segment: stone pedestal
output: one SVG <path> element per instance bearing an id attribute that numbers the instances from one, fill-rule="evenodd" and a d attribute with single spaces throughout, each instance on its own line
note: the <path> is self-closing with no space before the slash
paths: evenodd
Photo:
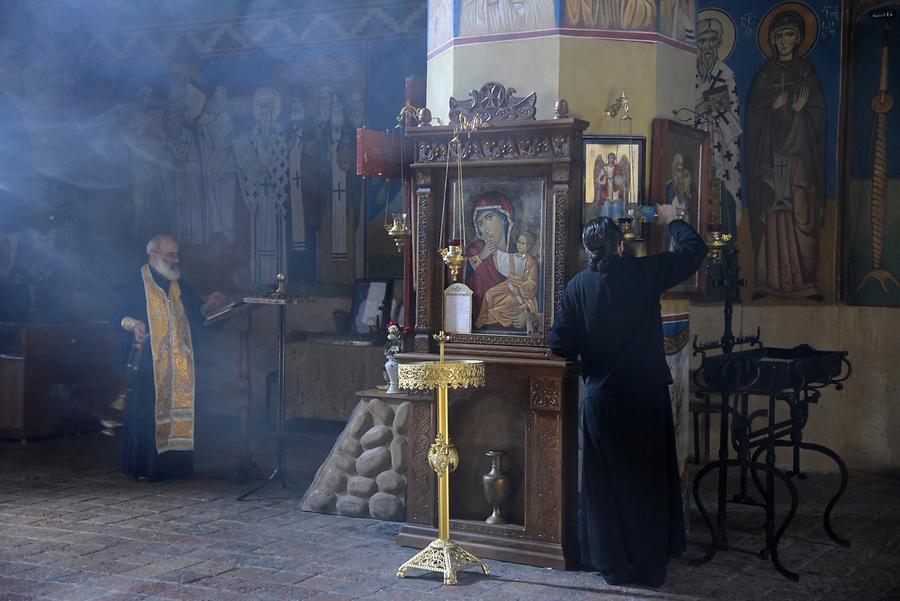
<path id="1" fill-rule="evenodd" d="M 356 517 L 368 517 L 391 521 L 406 521 L 406 498 L 409 457 L 408 425 L 411 398 L 422 398 L 423 395 L 388 394 L 378 388 L 355 393 L 360 399 L 328 457 L 318 470 L 312 484 L 301 501 L 302 510 Z"/>

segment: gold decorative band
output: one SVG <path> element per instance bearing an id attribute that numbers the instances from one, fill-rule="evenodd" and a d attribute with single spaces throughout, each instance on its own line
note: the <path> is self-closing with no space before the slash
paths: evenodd
<path id="1" fill-rule="evenodd" d="M 455 360 L 442 363 L 437 361 L 406 363 L 399 363 L 399 387 L 406 389 L 434 389 L 443 386 L 450 388 L 462 388 L 483 386 L 485 379 L 483 362 L 475 360 Z"/>

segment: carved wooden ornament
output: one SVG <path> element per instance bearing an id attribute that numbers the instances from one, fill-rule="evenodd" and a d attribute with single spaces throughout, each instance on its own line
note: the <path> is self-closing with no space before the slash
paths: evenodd
<path id="1" fill-rule="evenodd" d="M 525 97 L 517 97 L 515 88 L 507 88 L 498 82 L 488 82 L 479 90 L 470 90 L 468 100 L 461 100 L 451 97 L 449 101 L 450 112 L 449 117 L 451 124 L 459 124 L 461 114 L 471 121 L 477 115 L 486 122 L 509 120 L 534 120 L 536 115 L 536 93 L 534 92 Z"/>

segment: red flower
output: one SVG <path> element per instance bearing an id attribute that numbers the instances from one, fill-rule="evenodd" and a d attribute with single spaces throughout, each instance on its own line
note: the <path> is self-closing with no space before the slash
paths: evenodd
<path id="1" fill-rule="evenodd" d="M 412 330 L 411 326 L 407 325 L 404 325 L 403 328 L 403 333 L 404 335 L 408 335 L 412 333 L 413 330 Z"/>
<path id="2" fill-rule="evenodd" d="M 393 326 L 397 326 L 398 324 L 396 320 L 390 320 L 386 325 L 387 330 Z"/>

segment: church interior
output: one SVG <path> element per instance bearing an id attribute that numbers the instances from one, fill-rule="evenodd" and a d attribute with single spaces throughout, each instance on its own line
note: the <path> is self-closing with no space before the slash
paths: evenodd
<path id="1" fill-rule="evenodd" d="M 0 14 L 0 600 L 432 600 L 819 599 L 900 600 L 900 367 L 900 152 L 890 151 L 899 135 L 900 1 L 871 0 L 3 0 Z M 593 261 L 585 227 L 603 221 L 621 232 L 623 263 L 679 254 L 683 241 L 671 220 L 686 222 L 707 247 L 701 268 L 650 300 L 672 383 L 665 386 L 670 504 L 686 548 L 664 559 L 661 579 L 618 581 L 593 564 L 583 535 L 597 471 L 585 408 L 593 401 L 589 358 L 553 353 L 570 285 Z M 603 531 L 631 531 L 615 516 L 630 514 L 635 548 L 654 538 L 656 487 L 592 515 Z M 641 390 L 660 344 L 621 355 L 625 390 Z M 627 307 L 603 315 L 629 343 L 646 326 Z M 663 434 L 625 435 L 625 459 L 649 454 Z M 608 479 L 612 490 L 641 475 L 639 467 Z"/>

